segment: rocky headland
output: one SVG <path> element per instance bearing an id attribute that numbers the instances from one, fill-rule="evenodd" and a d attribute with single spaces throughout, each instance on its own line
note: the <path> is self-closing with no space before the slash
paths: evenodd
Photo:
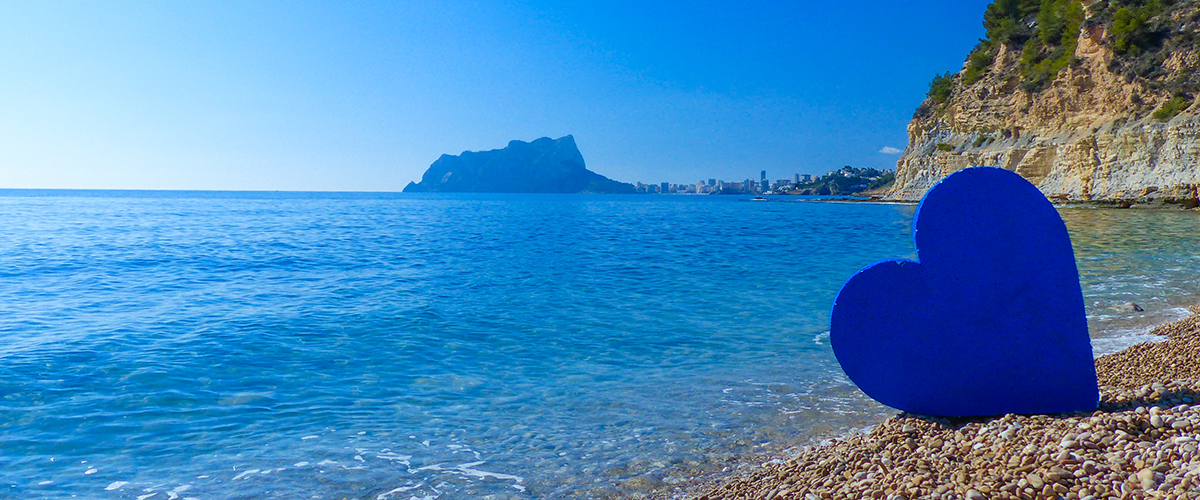
<path id="1" fill-rule="evenodd" d="M 1191 209 L 1200 203 L 1200 111 L 1195 97 L 1200 88 L 1200 0 L 1045 0 L 997 0 L 989 6 L 983 20 L 988 35 L 971 53 L 960 71 L 937 77 L 908 127 L 909 142 L 897 165 L 896 182 L 884 197 L 896 200 L 918 200 L 937 180 L 967 166 L 995 166 L 1013 170 L 1030 180 L 1054 201 L 1123 205 L 1139 204 L 1177 204 Z"/>
<path id="2" fill-rule="evenodd" d="M 871 168 L 858 168 L 846 166 L 840 169 L 814 179 L 810 182 L 796 185 L 787 190 L 785 194 L 829 196 L 869 196 L 881 193 L 883 188 L 890 185 L 894 179 L 894 174 L 889 171 L 882 171 Z"/>
<path id="3" fill-rule="evenodd" d="M 500 193 L 633 193 L 635 189 L 633 185 L 612 180 L 604 176 L 588 170 L 572 136 L 568 135 L 557 139 L 545 137 L 530 142 L 512 141 L 503 149 L 478 152 L 466 151 L 457 156 L 443 155 L 434 162 L 423 175 L 420 183 L 409 182 L 403 192 L 477 192 Z"/>
<path id="4" fill-rule="evenodd" d="M 1200 313 L 1159 327 L 1150 332 L 1165 337 L 1163 342 L 1140 344 L 1095 360 L 1102 395 L 1098 410 L 1090 413 L 1051 415 L 1008 415 L 975 419 L 943 419 L 900 414 L 873 428 L 869 433 L 835 440 L 827 445 L 811 448 L 790 459 L 771 461 L 745 474 L 700 488 L 691 496 L 694 500 L 727 499 L 783 500 L 866 499 L 1131 499 L 1200 498 L 1200 357 Z"/>

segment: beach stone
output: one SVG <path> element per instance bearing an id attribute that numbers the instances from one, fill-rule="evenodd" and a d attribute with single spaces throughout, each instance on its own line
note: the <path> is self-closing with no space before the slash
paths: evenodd
<path id="1" fill-rule="evenodd" d="M 1200 409 L 1181 405 L 1179 395 L 1200 393 L 1200 316 L 1194 317 L 1164 342 L 1140 345 L 1096 359 L 1097 374 L 1105 380 L 1100 407 L 1085 415 L 1009 415 L 953 421 L 908 415 L 892 418 L 863 435 L 852 435 L 803 452 L 780 467 L 778 460 L 762 463 L 763 470 L 730 480 L 739 486 L 718 488 L 708 499 L 757 500 L 778 489 L 773 500 L 916 498 L 946 500 L 970 500 L 975 492 L 989 499 L 1057 500 L 1110 499 L 1141 500 L 1200 499 L 1200 451 L 1195 423 L 1200 421 Z M 1002 433 L 1019 429 L 1009 441 L 1001 437 Z M 1063 441 L 1076 441 L 1075 448 L 1062 448 Z M 1157 415 L 1164 425 L 1156 428 L 1151 420 Z M 926 446 L 905 447 L 909 439 Z M 1168 395 L 1154 400 L 1153 391 Z M 908 424 L 913 432 L 899 432 Z M 793 485 L 785 495 L 783 485 Z M 941 439 L 943 447 L 934 446 Z"/>
<path id="2" fill-rule="evenodd" d="M 1156 475 L 1156 471 L 1149 469 L 1141 469 L 1136 475 L 1137 480 L 1141 483 L 1143 489 L 1153 489 L 1157 487 Z"/>

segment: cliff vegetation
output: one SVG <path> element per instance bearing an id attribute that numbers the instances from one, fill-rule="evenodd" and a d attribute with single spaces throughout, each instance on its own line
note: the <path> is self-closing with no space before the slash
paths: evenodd
<path id="1" fill-rule="evenodd" d="M 858 196 L 875 194 L 878 190 L 890 186 L 894 179 L 894 174 L 889 171 L 882 171 L 871 168 L 859 168 L 846 166 L 841 169 L 830 172 L 809 182 L 796 185 L 788 194 L 833 196 L 850 195 Z"/>
<path id="2" fill-rule="evenodd" d="M 1196 99 L 1200 86 L 1200 0 L 996 0 L 982 13 L 986 35 L 967 56 L 961 70 L 935 76 L 909 127 L 909 145 L 897 164 L 896 180 L 887 197 L 898 199 L 917 199 L 938 180 L 962 167 L 982 165 L 1003 167 L 1020 173 L 1053 198 L 1065 201 L 1162 202 L 1195 205 L 1200 178 L 1200 124 L 1196 117 Z"/>

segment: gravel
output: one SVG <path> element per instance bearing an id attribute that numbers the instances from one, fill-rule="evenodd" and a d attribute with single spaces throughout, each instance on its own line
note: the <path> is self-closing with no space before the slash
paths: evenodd
<path id="1" fill-rule="evenodd" d="M 698 500 L 721 499 L 783 500 L 798 499 L 1059 499 L 1135 499 L 1200 498 L 1200 313 L 1156 328 L 1151 332 L 1166 337 L 1166 341 L 1138 345 L 1095 360 L 1101 395 L 1099 409 L 1090 413 L 1050 415 L 1006 415 L 986 418 L 948 419 L 900 414 L 875 427 L 867 434 L 838 439 L 823 446 L 809 448 L 791 459 L 770 461 L 748 473 L 705 485 L 688 497 Z"/>

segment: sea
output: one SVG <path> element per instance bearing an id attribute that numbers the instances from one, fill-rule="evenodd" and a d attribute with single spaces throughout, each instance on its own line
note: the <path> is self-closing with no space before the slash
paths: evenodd
<path id="1" fill-rule="evenodd" d="M 840 286 L 854 271 L 881 259 L 916 258 L 911 236 L 914 205 L 719 196 L 83 191 L 0 190 L 0 499 L 502 499 L 678 496 L 697 480 L 719 477 L 842 435 L 863 431 L 896 413 L 860 393 L 841 372 L 828 344 L 829 309 Z M 1200 298 L 1200 211 L 1062 208 L 1074 246 L 1096 355 L 1152 339 L 1150 326 L 1183 316 Z M 1121 308 L 1130 301 L 1145 311 Z"/>

